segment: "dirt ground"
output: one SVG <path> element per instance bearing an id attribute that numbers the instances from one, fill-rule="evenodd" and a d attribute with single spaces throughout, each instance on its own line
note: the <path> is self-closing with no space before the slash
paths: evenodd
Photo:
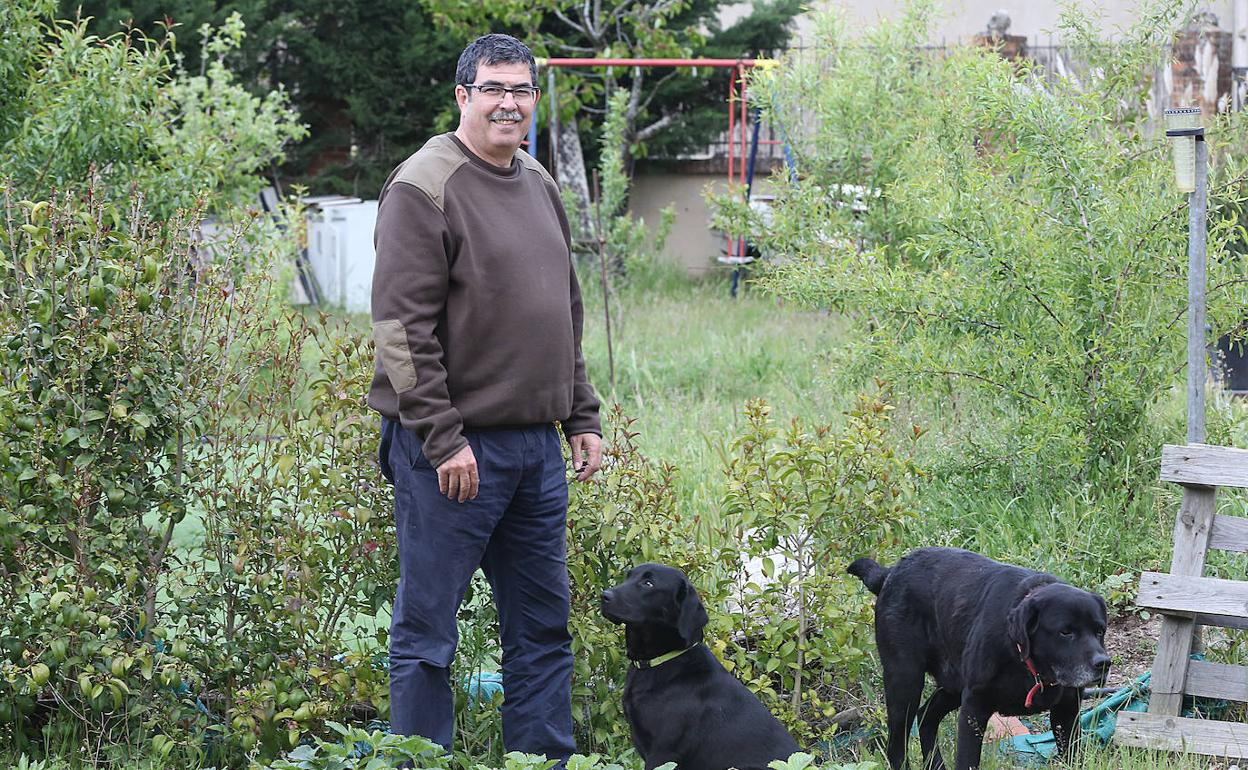
<path id="1" fill-rule="evenodd" d="M 1107 686 L 1116 687 L 1129 684 L 1139 676 L 1151 669 L 1153 664 L 1160 630 L 1160 615 L 1154 615 L 1145 621 L 1137 613 L 1126 613 L 1110 619 L 1105 640 L 1106 648 L 1113 661 Z"/>

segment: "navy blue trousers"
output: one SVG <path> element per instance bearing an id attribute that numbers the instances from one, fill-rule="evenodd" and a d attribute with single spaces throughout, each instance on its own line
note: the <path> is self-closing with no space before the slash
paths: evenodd
<path id="1" fill-rule="evenodd" d="M 458 641 L 456 617 L 473 573 L 480 566 L 491 585 L 500 623 L 504 696 L 502 710 L 504 748 L 566 760 L 574 751 L 571 709 L 572 652 L 568 629 L 569 589 L 566 556 L 567 479 L 559 434 L 553 425 L 466 432 L 479 469 L 479 497 L 459 504 L 439 492 L 436 472 L 423 455 L 419 438 L 390 419 L 383 420 L 380 457 L 384 474 L 394 483 L 400 571 L 390 635 L 391 727 L 396 734 L 424 736 L 450 749 L 453 731 L 453 701 L 449 671 Z"/>

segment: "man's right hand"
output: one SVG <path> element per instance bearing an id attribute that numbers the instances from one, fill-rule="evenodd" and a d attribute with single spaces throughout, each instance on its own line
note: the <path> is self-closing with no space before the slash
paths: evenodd
<path id="1" fill-rule="evenodd" d="M 478 494 L 479 484 L 478 469 L 474 454 L 470 446 L 464 446 L 461 450 L 437 467 L 437 472 L 440 491 L 450 499 L 461 503 L 476 498 Z"/>

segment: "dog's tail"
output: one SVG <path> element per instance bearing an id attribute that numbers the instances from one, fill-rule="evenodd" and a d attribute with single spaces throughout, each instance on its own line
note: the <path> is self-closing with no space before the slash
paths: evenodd
<path id="1" fill-rule="evenodd" d="M 856 560 L 848 566 L 847 572 L 859 578 L 873 594 L 879 595 L 890 569 L 882 566 L 870 558 L 864 557 Z"/>

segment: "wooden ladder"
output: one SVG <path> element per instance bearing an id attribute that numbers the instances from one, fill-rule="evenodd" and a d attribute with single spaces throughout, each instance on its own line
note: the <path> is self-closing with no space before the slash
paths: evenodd
<path id="1" fill-rule="evenodd" d="M 1248 701 L 1248 666 L 1234 666 L 1190 659 L 1194 630 L 1200 625 L 1248 629 L 1248 580 L 1213 579 L 1203 576 L 1208 549 L 1248 553 L 1248 518 L 1215 514 L 1217 486 L 1248 488 L 1248 450 L 1200 444 L 1182 446 L 1167 445 L 1163 448 L 1161 479 L 1183 485 L 1183 502 L 1175 524 L 1172 566 L 1169 574 L 1146 572 L 1141 575 L 1137 606 L 1164 614 L 1151 683 L 1152 690 L 1148 713 L 1120 712 L 1114 741 L 1126 745 L 1233 758 L 1248 758 L 1248 724 L 1179 716 L 1184 694 L 1237 701 Z"/>

